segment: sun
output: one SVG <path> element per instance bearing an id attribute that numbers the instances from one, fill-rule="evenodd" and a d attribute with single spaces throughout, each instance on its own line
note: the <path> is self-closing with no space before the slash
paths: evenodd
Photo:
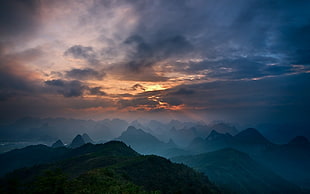
<path id="1" fill-rule="evenodd" d="M 163 85 L 155 84 L 157 85 L 153 85 L 145 86 L 145 91 L 156 91 L 160 90 L 164 90 L 168 89 L 162 86 Z"/>

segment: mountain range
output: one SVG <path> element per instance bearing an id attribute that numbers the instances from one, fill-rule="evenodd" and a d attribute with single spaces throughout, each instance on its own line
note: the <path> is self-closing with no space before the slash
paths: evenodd
<path id="1" fill-rule="evenodd" d="M 245 153 L 229 148 L 216 151 L 197 155 L 187 156 L 181 156 L 172 158 L 172 161 L 182 163 L 190 166 L 199 171 L 204 173 L 215 183 L 222 189 L 223 193 L 238 193 L 242 194 L 253 193 L 302 193 L 301 189 L 297 186 L 277 175 L 267 168 L 255 161 Z"/>
<path id="2" fill-rule="evenodd" d="M 64 144 L 70 144 L 71 138 L 77 134 L 86 133 L 95 138 L 94 141 L 103 143 L 118 137 L 130 126 L 140 129 L 152 135 L 163 142 L 167 142 L 171 139 L 177 145 L 182 148 L 187 147 L 192 140 L 197 137 L 206 137 L 213 128 L 221 132 L 234 134 L 238 131 L 233 125 L 222 122 L 215 122 L 208 124 L 201 122 L 183 122 L 176 120 L 172 120 L 167 123 L 160 122 L 155 120 L 146 121 L 134 121 L 130 122 L 120 119 L 106 119 L 97 121 L 91 120 L 68 119 L 64 118 L 42 118 L 26 117 L 9 124 L 0 124 L 0 153 L 2 153 L 17 148 L 21 148 L 29 145 L 40 144 L 50 145 L 60 138 Z"/>
<path id="3" fill-rule="evenodd" d="M 126 131 L 125 131 L 116 139 L 124 142 L 128 145 L 132 146 L 132 148 L 143 154 L 155 154 L 159 155 L 166 156 L 165 153 L 166 153 L 171 149 L 177 148 L 177 146 L 171 138 L 168 143 L 166 143 L 159 140 L 154 136 L 146 132 L 141 129 L 138 129 L 132 126 L 129 126 Z"/>
<path id="4" fill-rule="evenodd" d="M 224 193 L 234 192 L 241 193 L 251 193 L 258 191 L 265 193 L 280 193 L 284 190 L 290 191 L 294 191 L 294 193 L 305 192 L 309 190 L 310 180 L 310 144 L 307 138 L 302 136 L 298 136 L 294 138 L 286 144 L 276 144 L 270 141 L 256 129 L 250 128 L 237 132 L 236 128 L 230 125 L 223 123 L 215 123 L 207 125 L 203 123 L 181 122 L 174 120 L 168 123 L 163 123 L 155 121 L 150 121 L 146 125 L 134 120 L 131 124 L 120 121 L 123 124 L 115 124 L 119 121 L 109 120 L 102 121 L 88 121 L 94 127 L 110 126 L 105 128 L 108 131 L 113 131 L 113 126 L 127 126 L 120 130 L 120 128 L 113 133 L 114 139 L 125 143 L 138 154 L 155 154 L 163 157 L 170 158 L 174 161 L 184 163 L 192 167 L 208 176 L 212 182 L 216 183 Z M 51 147 L 44 145 L 34 145 L 0 154 L 0 176 L 17 169 L 35 165 L 39 166 L 56 163 L 92 153 L 98 154 L 101 144 L 91 145 L 95 143 L 104 142 L 112 136 L 96 136 L 97 140 L 92 140 L 88 134 L 80 128 L 81 133 L 75 136 L 73 140 L 69 142 L 69 138 L 63 139 L 67 144 L 65 144 L 59 139 L 53 143 Z M 25 120 L 14 125 L 28 131 L 27 127 L 22 127 L 22 124 L 33 127 L 41 120 Z M 88 160 L 76 166 L 76 169 L 71 169 L 72 174 L 80 168 L 85 164 L 89 165 Z M 53 124 L 47 123 L 43 123 L 40 128 L 54 128 Z M 108 172 L 99 170 L 94 172 L 95 174 L 99 172 L 104 174 Z M 74 120 L 81 125 L 86 121 Z M 82 174 L 77 173 L 75 178 L 89 171 L 83 171 Z M 120 175 L 113 170 L 115 177 Z M 90 160 L 97 160 L 102 161 L 97 158 L 91 158 Z M 72 160 L 70 165 L 75 166 Z M 163 138 L 165 131 L 167 135 Z M 86 169 L 91 171 L 94 169 Z"/>
<path id="5" fill-rule="evenodd" d="M 197 138 L 193 140 L 187 150 L 194 154 L 197 154 L 215 151 L 226 148 L 231 148 L 248 154 L 256 161 L 264 165 L 284 178 L 304 188 L 309 188 L 310 182 L 310 176 L 308 172 L 310 172 L 310 144 L 306 137 L 298 136 L 286 144 L 275 144 L 271 142 L 258 131 L 252 128 L 249 128 L 233 136 L 227 133 L 225 134 L 212 131 L 205 139 L 201 138 Z"/>
<path id="6" fill-rule="evenodd" d="M 32 167 L 17 170 L 8 174 L 0 180 L 0 193 L 81 193 L 172 193 L 220 193 L 217 187 L 210 182 L 207 177 L 182 164 L 176 164 L 164 158 L 153 155 L 144 156 L 139 154 L 123 143 L 118 141 L 112 141 L 107 143 L 98 145 L 86 144 L 78 148 L 74 149 L 63 148 L 59 149 L 55 149 L 47 147 L 35 147 L 43 152 L 47 150 L 55 152 L 60 158 Z M 37 153 L 28 150 L 27 155 L 32 156 Z M 25 148 L 19 151 L 24 151 Z"/>

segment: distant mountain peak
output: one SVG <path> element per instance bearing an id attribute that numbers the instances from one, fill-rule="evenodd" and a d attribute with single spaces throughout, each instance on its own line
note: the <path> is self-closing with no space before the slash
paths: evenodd
<path id="1" fill-rule="evenodd" d="M 144 135 L 146 134 L 151 135 L 149 134 L 143 130 L 141 129 L 139 129 L 133 126 L 128 126 L 127 130 L 122 133 L 122 135 L 126 134 L 135 135 Z"/>
<path id="2" fill-rule="evenodd" d="M 152 141 L 159 141 L 158 139 L 149 133 L 148 133 L 141 129 L 137 129 L 137 128 L 133 126 L 129 126 L 126 131 L 123 132 L 119 138 L 122 139 L 137 139 L 147 141 L 151 140 Z"/>
<path id="3" fill-rule="evenodd" d="M 216 131 L 217 130 L 212 130 L 209 135 L 219 135 L 222 134 Z"/>
<path id="4" fill-rule="evenodd" d="M 308 145 L 309 143 L 308 139 L 306 137 L 302 136 L 296 136 L 296 137 L 292 139 L 289 143 L 291 145 Z"/>
<path id="5" fill-rule="evenodd" d="M 65 146 L 61 140 L 59 139 L 54 143 L 53 143 L 51 147 L 54 148 L 64 147 Z"/>
<path id="6" fill-rule="evenodd" d="M 85 144 L 85 142 L 83 138 L 79 133 L 72 141 L 69 147 L 72 148 L 77 148 Z"/>
<path id="7" fill-rule="evenodd" d="M 214 140 L 219 138 L 225 136 L 225 134 L 220 133 L 215 130 L 212 130 L 206 139 L 206 140 L 210 141 L 208 140 Z"/>
<path id="8" fill-rule="evenodd" d="M 170 138 L 167 144 L 168 146 L 173 147 L 177 147 L 174 141 L 172 141 L 174 140 Z"/>
<path id="9" fill-rule="evenodd" d="M 238 134 L 234 137 L 240 141 L 242 141 L 250 143 L 255 143 L 270 144 L 270 141 L 265 138 L 257 129 L 253 128 L 248 128 L 244 130 L 238 133 Z"/>
<path id="10" fill-rule="evenodd" d="M 128 126 L 127 130 L 125 131 L 137 131 L 138 129 L 136 127 L 132 126 Z"/>
<path id="11" fill-rule="evenodd" d="M 94 144 L 95 142 L 91 139 L 87 133 L 84 133 L 82 136 L 83 139 L 85 143 L 90 143 Z"/>
<path id="12" fill-rule="evenodd" d="M 146 132 L 141 129 L 138 129 L 132 126 L 129 126 L 126 131 L 123 132 L 117 139 L 122 141 L 126 143 L 127 145 L 131 145 L 136 151 L 146 153 L 150 153 L 150 151 L 158 149 L 165 145 L 163 142 L 159 141 L 156 137 L 151 134 Z"/>
<path id="13" fill-rule="evenodd" d="M 215 123 L 211 125 L 211 128 L 217 131 L 217 132 L 224 133 L 229 133 L 234 135 L 238 133 L 238 131 L 235 126 L 231 125 L 232 124 L 221 122 L 217 122 L 219 123 Z"/>

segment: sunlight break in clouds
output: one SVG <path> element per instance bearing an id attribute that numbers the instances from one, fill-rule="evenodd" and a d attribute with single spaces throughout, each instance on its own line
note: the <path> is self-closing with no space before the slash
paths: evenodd
<path id="1" fill-rule="evenodd" d="M 275 120 L 281 121 L 289 118 L 296 121 L 305 121 L 309 108 L 309 79 L 309 1 L 282 1 L 240 0 L 232 2 L 228 0 L 152 1 L 147 0 L 129 1 L 122 0 L 110 1 L 105 0 L 77 1 L 30 1 L 5 0 L 0 3 L 0 106 L 3 119 L 13 119 L 23 116 L 55 116 L 101 118 L 116 115 L 127 117 L 131 115 L 162 115 L 185 114 L 193 117 L 210 117 L 217 115 L 226 119 Z"/>

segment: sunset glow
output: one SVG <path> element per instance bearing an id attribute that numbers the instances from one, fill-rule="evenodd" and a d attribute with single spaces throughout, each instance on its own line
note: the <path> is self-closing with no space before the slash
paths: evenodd
<path id="1" fill-rule="evenodd" d="M 285 121 L 293 111 L 303 110 L 308 104 L 309 93 L 303 91 L 309 91 L 309 47 L 308 43 L 309 15 L 304 3 L 276 3 L 271 6 L 269 2 L 261 3 L 254 1 L 203 1 L 199 0 L 174 2 L 160 1 L 109 1 L 101 0 L 79 1 L 13 1 L 2 2 L 1 15 L 0 45 L 0 106 L 3 119 L 14 119 L 25 116 L 51 117 L 83 115 L 87 118 L 102 118 L 118 115 L 125 118 L 129 115 L 136 117 L 155 114 L 166 115 L 200 115 L 197 117 L 216 117 L 228 119 L 265 119 L 264 114 L 280 115 Z M 295 120 L 306 118 L 302 116 Z"/>

